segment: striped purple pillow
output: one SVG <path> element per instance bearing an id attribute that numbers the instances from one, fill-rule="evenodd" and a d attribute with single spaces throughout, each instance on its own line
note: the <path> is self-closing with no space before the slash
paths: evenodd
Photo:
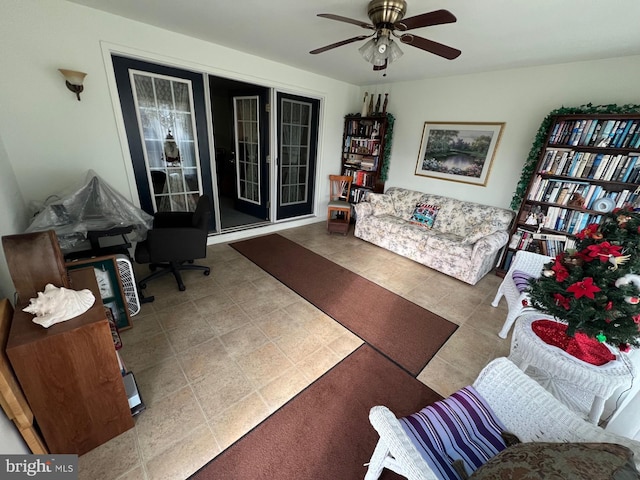
<path id="1" fill-rule="evenodd" d="M 412 415 L 399 419 L 403 428 L 427 463 L 439 478 L 455 480 L 463 480 L 453 467 L 453 461 L 462 460 L 466 471 L 469 475 L 498 453 L 507 447 L 501 435 L 505 428 L 486 402 L 473 387 L 469 386 L 456 392 L 449 397 L 433 404 Z"/>
<path id="2" fill-rule="evenodd" d="M 529 286 L 529 280 L 535 277 L 525 272 L 518 270 L 514 270 L 512 273 L 512 277 L 518 291 L 522 294 Z"/>

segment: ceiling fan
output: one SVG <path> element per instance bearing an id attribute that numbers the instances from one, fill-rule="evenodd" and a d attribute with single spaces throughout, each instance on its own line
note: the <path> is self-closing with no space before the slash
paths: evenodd
<path id="1" fill-rule="evenodd" d="M 310 51 L 311 54 L 317 54 L 358 41 L 370 38 L 359 50 L 364 59 L 373 65 L 373 70 L 384 70 L 393 61 L 400 57 L 403 53 L 391 37 L 396 37 L 403 43 L 451 60 L 455 59 L 461 54 L 460 50 L 442 44 L 410 33 L 402 33 L 408 30 L 430 26 L 457 22 L 456 17 L 450 12 L 443 9 L 421 14 L 404 19 L 407 5 L 405 0 L 371 0 L 368 5 L 368 16 L 371 23 L 333 14 L 317 14 L 320 17 L 352 24 L 374 31 L 370 34 L 357 36 Z"/>

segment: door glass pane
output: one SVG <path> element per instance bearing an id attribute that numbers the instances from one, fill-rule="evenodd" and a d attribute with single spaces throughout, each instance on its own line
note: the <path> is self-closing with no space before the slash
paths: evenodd
<path id="1" fill-rule="evenodd" d="M 260 147 L 259 120 L 259 99 L 256 95 L 251 97 L 234 97 L 234 118 L 236 141 L 237 162 L 236 163 L 238 188 L 238 197 L 245 201 L 257 204 L 261 204 L 260 187 L 260 160 L 261 156 Z"/>
<path id="2" fill-rule="evenodd" d="M 133 92 L 143 143 L 143 152 L 152 191 L 154 211 L 193 211 L 202 190 L 202 184 L 199 172 L 200 160 L 198 155 L 191 81 L 133 70 L 130 73 Z"/>
<path id="3" fill-rule="evenodd" d="M 280 205 L 291 205 L 307 202 L 309 189 L 309 151 L 310 141 L 309 130 L 311 119 L 310 111 L 313 106 L 309 103 L 283 98 L 280 105 L 282 117 L 279 161 L 280 175 Z"/>

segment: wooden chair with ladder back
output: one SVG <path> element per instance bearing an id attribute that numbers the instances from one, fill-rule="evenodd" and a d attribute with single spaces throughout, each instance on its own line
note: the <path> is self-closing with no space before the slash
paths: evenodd
<path id="1" fill-rule="evenodd" d="M 339 232 L 347 235 L 351 218 L 351 205 L 349 201 L 350 197 L 351 186 L 353 179 L 351 176 L 335 175 L 329 175 L 330 185 L 330 196 L 328 206 L 327 227 L 328 233 Z"/>

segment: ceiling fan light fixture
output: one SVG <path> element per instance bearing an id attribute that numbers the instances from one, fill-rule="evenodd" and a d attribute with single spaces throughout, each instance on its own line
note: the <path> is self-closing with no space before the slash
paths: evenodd
<path id="1" fill-rule="evenodd" d="M 376 46 L 376 38 L 372 38 L 366 42 L 363 46 L 358 49 L 363 59 L 371 64 L 373 62 L 373 58 L 377 51 Z"/>
<path id="2" fill-rule="evenodd" d="M 396 60 L 400 58 L 403 54 L 402 50 L 399 47 L 392 39 L 389 44 L 389 46 L 387 50 L 387 60 L 389 64 Z"/>

